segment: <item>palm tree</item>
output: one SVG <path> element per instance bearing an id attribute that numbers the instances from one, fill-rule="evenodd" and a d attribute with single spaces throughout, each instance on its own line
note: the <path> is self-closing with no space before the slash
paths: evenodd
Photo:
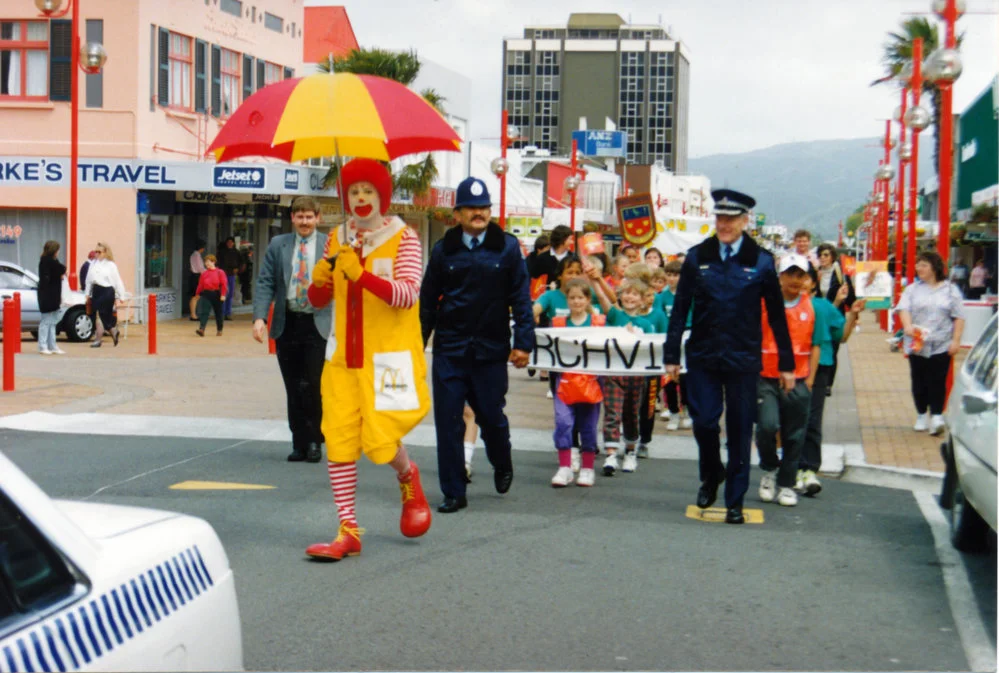
<path id="1" fill-rule="evenodd" d="M 407 86 L 415 80 L 419 72 L 421 64 L 415 52 L 395 52 L 374 48 L 374 49 L 353 49 L 348 55 L 329 59 L 319 64 L 319 69 L 323 72 L 347 72 L 358 74 L 374 75 L 391 79 Z M 406 165 L 393 176 L 395 189 L 408 192 L 415 197 L 427 193 L 439 174 L 435 159 L 430 152 L 420 162 Z M 433 89 L 427 89 L 420 92 L 421 96 L 443 115 L 445 98 Z M 332 186 L 336 182 L 338 175 L 338 167 L 334 164 L 329 170 L 324 178 L 324 186 Z"/>
<path id="2" fill-rule="evenodd" d="M 887 40 L 884 45 L 881 61 L 884 71 L 884 76 L 872 82 L 871 86 L 883 84 L 895 84 L 897 76 L 905 64 L 912 63 L 913 45 L 915 39 L 922 38 L 924 59 L 941 45 L 937 24 L 924 17 L 915 17 L 902 21 L 899 32 L 889 32 Z M 941 94 L 936 85 L 923 79 L 922 93 L 929 96 L 931 100 L 930 108 L 932 124 L 936 124 L 941 112 Z M 934 171 L 939 164 L 939 133 L 935 133 Z M 957 43 L 959 48 L 963 36 L 958 36 Z"/>

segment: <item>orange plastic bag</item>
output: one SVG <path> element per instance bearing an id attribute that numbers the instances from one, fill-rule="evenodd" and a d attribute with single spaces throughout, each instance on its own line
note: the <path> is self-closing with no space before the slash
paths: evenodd
<path id="1" fill-rule="evenodd" d="M 579 403 L 595 404 L 603 401 L 603 394 L 596 376 L 569 372 L 561 374 L 557 390 L 557 394 L 560 400 L 567 405 L 571 405 Z"/>

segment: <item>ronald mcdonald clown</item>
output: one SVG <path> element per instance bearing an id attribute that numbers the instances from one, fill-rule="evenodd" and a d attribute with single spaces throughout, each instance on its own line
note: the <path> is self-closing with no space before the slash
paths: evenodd
<path id="1" fill-rule="evenodd" d="M 349 161 L 341 171 L 344 200 L 351 217 L 330 235 L 324 258 L 316 264 L 308 292 L 311 303 L 319 308 L 334 300 L 334 328 L 321 381 L 323 414 L 322 431 L 326 439 L 330 480 L 340 523 L 338 535 L 332 542 L 311 545 L 305 553 L 313 559 L 337 560 L 360 553 L 362 532 L 355 517 L 356 463 L 362 453 L 376 464 L 389 463 L 396 471 L 402 495 L 401 533 L 409 538 L 423 535 L 431 526 L 431 512 L 422 489 L 418 468 L 402 445 L 402 438 L 427 415 L 430 405 L 418 304 L 422 265 L 422 251 L 418 236 L 398 217 L 385 217 L 392 194 L 392 177 L 381 163 L 366 158 Z"/>

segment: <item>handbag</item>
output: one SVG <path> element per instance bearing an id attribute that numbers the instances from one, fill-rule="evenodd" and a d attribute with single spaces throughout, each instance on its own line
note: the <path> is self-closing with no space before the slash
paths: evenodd
<path id="1" fill-rule="evenodd" d="M 565 405 L 570 405 L 582 403 L 591 404 L 596 404 L 603 401 L 603 393 L 596 376 L 569 372 L 561 374 L 557 390 L 558 397 Z"/>

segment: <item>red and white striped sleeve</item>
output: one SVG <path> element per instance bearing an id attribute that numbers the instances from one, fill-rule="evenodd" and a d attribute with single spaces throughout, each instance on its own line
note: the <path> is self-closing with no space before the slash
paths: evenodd
<path id="1" fill-rule="evenodd" d="M 422 275 L 422 248 L 417 234 L 407 229 L 402 238 L 394 262 L 393 280 L 384 279 L 366 271 L 359 280 L 363 288 L 371 292 L 394 308 L 409 308 L 415 305 L 419 298 Z"/>

